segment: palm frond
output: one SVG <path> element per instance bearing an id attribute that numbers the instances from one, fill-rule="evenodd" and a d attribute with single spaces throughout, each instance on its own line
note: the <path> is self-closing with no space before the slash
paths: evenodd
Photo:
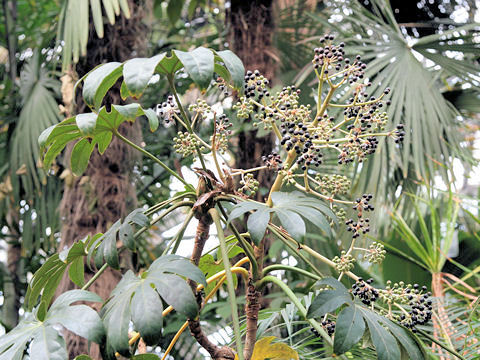
<path id="1" fill-rule="evenodd" d="M 22 99 L 22 108 L 13 134 L 11 151 L 10 156 L 10 164 L 11 172 L 21 176 L 22 186 L 25 192 L 32 194 L 35 189 L 40 189 L 44 175 L 37 167 L 37 161 L 39 157 L 38 135 L 46 128 L 56 123 L 61 119 L 57 102 L 55 98 L 60 86 L 59 81 L 50 76 L 47 69 L 43 66 L 39 55 L 36 53 L 24 66 L 21 73 L 20 88 L 20 92 Z M 13 176 L 12 180 L 14 188 L 18 193 L 20 186 L 18 178 Z"/>
<path id="2" fill-rule="evenodd" d="M 94 26 L 98 37 L 103 39 L 104 33 L 104 21 L 102 7 L 109 22 L 112 26 L 115 22 L 115 17 L 122 13 L 126 18 L 130 18 L 130 12 L 127 0 L 65 0 L 62 7 L 60 14 L 57 36 L 57 42 L 62 43 L 63 57 L 62 65 L 64 69 L 68 68 L 73 59 L 74 63 L 78 62 L 80 55 L 86 56 L 89 27 L 90 8 Z"/>
<path id="3" fill-rule="evenodd" d="M 392 87 L 391 105 L 387 111 L 392 127 L 404 122 L 407 132 L 403 147 L 390 142 L 381 144 L 375 157 L 360 167 L 358 188 L 362 190 L 374 190 L 382 196 L 394 193 L 399 182 L 391 180 L 400 172 L 404 181 L 412 174 L 414 180 L 431 180 L 439 168 L 446 179 L 447 171 L 453 157 L 459 157 L 465 160 L 469 159 L 468 153 L 460 144 L 462 140 L 457 129 L 463 125 L 461 115 L 442 94 L 443 82 L 447 79 L 470 84 L 471 88 L 476 90 L 480 82 L 479 76 L 480 68 L 473 58 L 480 54 L 480 47 L 474 42 L 475 30 L 479 29 L 480 24 L 472 24 L 458 27 L 453 30 L 413 40 L 405 34 L 395 20 L 389 2 L 373 1 L 373 12 L 369 11 L 357 2 L 349 2 L 347 8 L 351 15 L 340 23 L 334 24 L 334 28 L 345 42 L 348 56 L 360 55 L 368 65 L 366 76 L 372 83 L 367 92 L 372 96 L 379 96 L 385 87 Z M 344 10 L 343 5 L 335 2 L 325 11 L 314 16 L 322 25 L 338 9 Z M 349 97 L 347 92 L 344 99 Z"/>

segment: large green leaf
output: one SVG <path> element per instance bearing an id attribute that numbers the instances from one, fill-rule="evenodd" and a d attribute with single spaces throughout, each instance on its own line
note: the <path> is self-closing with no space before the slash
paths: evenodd
<path id="1" fill-rule="evenodd" d="M 349 350 L 358 342 L 359 342 L 363 335 L 365 330 L 365 323 L 359 309 L 355 306 L 346 306 L 339 314 L 336 322 L 334 342 L 334 352 L 337 354 L 342 354 Z"/>
<path id="2" fill-rule="evenodd" d="M 92 108 L 99 109 L 101 105 L 103 98 L 108 91 L 122 75 L 122 70 L 123 68 L 122 63 L 116 62 L 111 62 L 99 66 L 88 74 L 85 79 L 83 85 L 83 97 L 87 105 L 88 105 Z"/>
<path id="3" fill-rule="evenodd" d="M 372 317 L 373 312 L 361 310 L 364 318 L 368 326 L 371 338 L 377 352 L 378 360 L 397 360 L 401 358 L 401 354 L 400 349 L 397 342 L 391 333 L 389 332 L 378 322 L 376 317 Z"/>
<path id="4" fill-rule="evenodd" d="M 156 344 L 161 336 L 163 307 L 161 299 L 175 308 L 178 313 L 188 318 L 195 318 L 198 314 L 197 303 L 193 293 L 183 277 L 189 278 L 199 283 L 206 285 L 205 278 L 201 270 L 193 265 L 188 259 L 175 255 L 168 255 L 159 258 L 153 262 L 149 269 L 139 277 L 128 271 L 113 291 L 111 299 L 107 302 L 102 310 L 102 317 L 107 329 L 107 348 L 112 352 L 116 351 L 127 356 L 129 355 L 128 337 L 129 322 L 132 320 L 134 327 L 141 335 L 148 344 Z"/>
<path id="5" fill-rule="evenodd" d="M 245 68 L 242 62 L 234 53 L 229 50 L 220 51 L 215 53 L 221 60 L 231 77 L 234 86 L 238 89 L 242 89 L 244 85 Z"/>
<path id="6" fill-rule="evenodd" d="M 41 133 L 38 139 L 41 148 L 46 150 L 44 158 L 44 168 L 48 168 L 51 164 L 55 157 L 59 155 L 70 141 L 81 139 L 76 145 L 71 155 L 71 163 L 72 171 L 77 175 L 81 175 L 85 170 L 94 147 L 97 145 L 100 153 L 104 153 L 112 139 L 113 133 L 117 131 L 120 125 L 125 122 L 134 122 L 136 118 L 143 115 L 147 117 L 150 125 L 150 130 L 155 131 L 158 127 L 158 118 L 154 110 L 150 109 L 144 109 L 136 103 L 125 105 L 112 105 L 110 113 L 105 107 L 100 108 L 98 113 L 94 112 L 76 115 L 48 128 Z"/>
<path id="7" fill-rule="evenodd" d="M 305 235 L 306 229 L 305 223 L 303 219 L 307 219 L 314 225 L 324 231 L 327 235 L 331 234 L 330 225 L 326 217 L 327 216 L 336 221 L 336 217 L 332 211 L 324 204 L 320 201 L 316 199 L 308 197 L 297 191 L 289 193 L 279 192 L 274 192 L 272 195 L 273 206 L 269 208 L 266 204 L 248 201 L 240 203 L 234 206 L 229 216 L 229 221 L 239 217 L 251 211 L 256 211 L 248 216 L 247 227 L 253 240 L 257 245 L 262 239 L 269 221 L 270 214 L 275 214 L 286 231 L 297 241 L 302 241 Z"/>
<path id="8" fill-rule="evenodd" d="M 199 47 L 190 52 L 185 52 L 176 50 L 175 54 L 184 66 L 185 70 L 194 82 L 200 86 L 204 88 L 208 87 L 213 77 L 214 67 L 214 55 L 212 51 L 203 47 Z"/>
<path id="9" fill-rule="evenodd" d="M 63 337 L 59 335 L 58 325 L 61 325 L 80 336 L 84 337 L 90 341 L 102 343 L 105 333 L 103 324 L 96 311 L 85 305 L 70 305 L 78 301 L 103 302 L 97 294 L 82 290 L 73 290 L 60 295 L 48 311 L 41 322 L 37 317 L 38 309 L 32 313 L 27 314 L 25 318 L 11 331 L 0 338 L 0 360 L 20 360 L 24 358 L 24 351 L 29 352 L 30 358 L 50 360 L 68 360 L 68 355 Z"/>
<path id="10" fill-rule="evenodd" d="M 45 263 L 37 270 L 29 284 L 25 298 L 25 303 L 29 312 L 36 304 L 41 293 L 41 301 L 48 305 L 50 302 L 66 270 L 69 269 L 69 277 L 75 283 L 80 286 L 84 283 L 84 258 L 86 257 L 88 248 L 92 242 L 96 240 L 99 235 L 92 237 L 88 236 L 72 245 L 71 247 L 53 255 L 47 259 Z"/>
<path id="11" fill-rule="evenodd" d="M 327 285 L 333 288 L 333 290 L 321 290 L 314 298 L 308 309 L 307 316 L 308 318 L 321 317 L 330 312 L 334 311 L 344 304 L 353 304 L 352 298 L 349 292 L 340 282 L 333 278 L 325 278 L 316 283 L 319 285 Z"/>
<path id="12" fill-rule="evenodd" d="M 130 95 L 135 98 L 139 98 L 147 86 L 150 80 L 153 75 L 158 64 L 165 56 L 165 52 L 150 58 L 134 58 L 124 63 L 123 72 L 124 83 L 126 86 Z"/>

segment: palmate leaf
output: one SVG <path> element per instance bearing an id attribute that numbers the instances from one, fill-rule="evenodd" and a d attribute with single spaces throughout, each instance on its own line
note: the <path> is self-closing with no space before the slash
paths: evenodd
<path id="1" fill-rule="evenodd" d="M 208 87 L 213 77 L 215 68 L 221 72 L 220 76 L 227 77 L 225 80 L 232 82 L 235 87 L 239 89 L 243 86 L 244 68 L 239 58 L 232 52 L 228 50 L 217 52 L 211 49 L 200 47 L 188 52 L 172 50 L 170 55 L 163 53 L 150 58 L 136 58 L 129 60 L 124 63 L 112 62 L 101 65 L 91 71 L 79 81 L 77 85 L 83 81 L 83 96 L 87 104 L 93 109 L 99 109 L 105 95 L 121 76 L 123 76 L 122 89 L 122 97 L 126 98 L 127 94 L 138 99 L 143 93 L 153 75 L 161 74 L 173 77 L 176 72 L 183 69 L 197 85 L 203 88 Z"/>
<path id="2" fill-rule="evenodd" d="M 29 313 L 15 328 L 0 339 L 0 360 L 23 360 L 25 351 L 29 352 L 31 358 L 42 360 L 68 360 L 68 355 L 63 337 L 59 333 L 58 328 L 59 324 L 76 334 L 96 343 L 101 343 L 105 335 L 103 324 L 96 311 L 86 305 L 70 305 L 78 301 L 103 302 L 97 294 L 82 290 L 71 290 L 59 296 L 46 313 L 40 314 L 41 305 L 33 313 Z"/>
<path id="3" fill-rule="evenodd" d="M 15 192 L 21 191 L 19 181 L 21 179 L 22 188 L 32 197 L 35 190 L 41 189 L 45 175 L 37 166 L 37 161 L 39 157 L 38 145 L 36 140 L 41 133 L 45 128 L 58 123 L 61 119 L 56 98 L 60 88 L 60 83 L 50 74 L 46 68 L 41 66 L 42 60 L 38 52 L 34 52 L 34 54 L 23 67 L 20 77 L 20 94 L 22 98 L 22 109 L 16 123 L 15 129 L 13 134 L 11 147 L 9 152 L 11 172 L 14 173 L 24 167 L 25 169 L 24 174 L 19 177 L 12 175 L 12 184 Z"/>
<path id="4" fill-rule="evenodd" d="M 95 266 L 99 269 L 105 262 L 110 266 L 117 269 L 119 268 L 119 258 L 117 246 L 117 242 L 120 241 L 128 248 L 133 251 L 136 251 L 136 245 L 134 241 L 133 225 L 143 226 L 147 226 L 150 224 L 147 216 L 143 214 L 143 209 L 136 209 L 126 216 L 123 222 L 119 220 L 112 225 L 104 234 L 100 234 L 90 246 L 87 261 L 89 265 L 92 257 L 94 258 Z"/>
<path id="5" fill-rule="evenodd" d="M 198 306 L 192 291 L 183 278 L 186 277 L 206 286 L 206 280 L 201 270 L 192 264 L 188 259 L 175 255 L 168 255 L 159 258 L 153 262 L 149 269 L 139 277 L 128 271 L 113 291 L 111 297 L 102 309 L 102 317 L 107 329 L 107 352 L 111 357 L 116 351 L 129 356 L 128 333 L 130 320 L 132 321 L 135 330 L 139 332 L 147 344 L 156 344 L 161 336 L 163 307 L 161 299 L 173 307 L 179 313 L 188 318 L 195 318 L 198 314 Z"/>
<path id="6" fill-rule="evenodd" d="M 350 57 L 360 54 L 368 65 L 365 76 L 373 83 L 368 89 L 368 94 L 375 96 L 379 96 L 385 87 L 392 87 L 391 104 L 387 109 L 392 128 L 399 123 L 404 123 L 407 131 L 403 147 L 399 149 L 395 143 L 387 141 L 379 146 L 376 156 L 362 165 L 357 174 L 358 187 L 364 191 L 375 189 L 379 197 L 387 197 L 394 193 L 399 181 L 392 181 L 396 176 L 431 179 L 437 163 L 443 164 L 456 156 L 468 158 L 468 154 L 460 145 L 459 133 L 456 128 L 463 125 L 458 121 L 458 112 L 442 95 L 442 77 L 455 76 L 470 84 L 474 88 L 479 86 L 479 67 L 475 60 L 480 55 L 480 49 L 474 40 L 475 32 L 471 29 L 479 24 L 459 27 L 443 33 L 416 39 L 407 39 L 396 22 L 389 2 L 373 0 L 374 13 L 370 12 L 358 2 L 351 1 L 348 5 L 352 12 L 347 21 L 331 24 L 346 44 L 345 49 Z M 330 24 L 325 20 L 342 6 L 342 3 L 335 2 L 317 15 L 311 15 L 324 24 Z M 448 56 L 448 51 L 461 51 L 463 57 L 461 61 Z M 394 185 L 393 190 L 387 186 Z M 448 175 L 443 171 L 442 176 Z"/>
<path id="7" fill-rule="evenodd" d="M 316 199 L 308 197 L 298 191 L 294 191 L 290 193 L 276 192 L 272 194 L 273 207 L 270 207 L 262 203 L 245 201 L 236 205 L 232 210 L 229 216 L 229 221 L 239 217 L 251 211 L 256 211 L 248 217 L 247 226 L 253 241 L 258 244 L 263 237 L 270 218 L 271 214 L 275 214 L 284 228 L 292 237 L 298 241 L 302 241 L 306 232 L 306 227 L 303 219 L 306 219 L 316 226 L 328 235 L 331 235 L 331 229 L 327 216 L 336 222 L 336 217 L 329 207 L 320 201 Z"/>
<path id="8" fill-rule="evenodd" d="M 383 316 L 380 315 L 368 308 L 354 302 L 350 293 L 343 284 L 333 278 L 325 278 L 316 283 L 319 285 L 327 285 L 334 290 L 322 290 L 316 295 L 308 308 L 307 318 L 321 318 L 328 313 L 333 313 L 344 306 L 338 315 L 335 328 L 334 347 L 335 354 L 343 354 L 355 346 L 361 339 L 368 326 L 369 333 L 378 355 L 378 359 L 383 360 L 401 359 L 401 352 L 407 353 L 409 359 L 424 360 L 426 356 L 423 350 L 422 344 L 419 344 L 414 336 L 404 328 Z"/>
<path id="9" fill-rule="evenodd" d="M 133 103 L 126 105 L 112 105 L 110 113 L 105 107 L 101 107 L 98 113 L 94 112 L 76 115 L 48 128 L 41 133 L 38 139 L 41 149 L 45 151 L 43 162 L 44 168 L 49 168 L 52 162 L 63 150 L 70 141 L 79 140 L 73 149 L 70 160 L 73 173 L 80 176 L 86 169 L 88 161 L 95 146 L 97 146 L 100 153 L 103 154 L 111 142 L 113 134 L 124 121 L 134 122 L 136 118 L 143 115 L 146 116 L 149 122 L 151 131 L 155 131 L 158 126 L 158 118 L 154 110 L 150 109 L 143 109 L 140 104 Z"/>
<path id="10" fill-rule="evenodd" d="M 99 234 L 93 237 L 88 236 L 72 245 L 71 247 L 53 255 L 37 270 L 29 284 L 25 298 L 25 303 L 29 312 L 36 305 L 40 295 L 41 295 L 40 301 L 48 305 L 53 297 L 58 285 L 63 277 L 64 273 L 68 270 L 69 277 L 77 286 L 83 286 L 84 280 L 84 259 L 87 255 L 89 246 L 102 234 Z"/>
<path id="11" fill-rule="evenodd" d="M 64 70 L 68 68 L 73 58 L 74 63 L 78 62 L 80 55 L 85 56 L 87 49 L 90 9 L 96 33 L 99 38 L 103 38 L 104 34 L 104 22 L 103 18 L 102 5 L 109 23 L 112 25 L 115 23 L 115 18 L 121 14 L 127 19 L 131 16 L 127 0 L 65 0 L 63 4 L 60 15 L 57 37 L 57 42 L 64 42 L 62 47 L 63 53 L 62 65 Z"/>

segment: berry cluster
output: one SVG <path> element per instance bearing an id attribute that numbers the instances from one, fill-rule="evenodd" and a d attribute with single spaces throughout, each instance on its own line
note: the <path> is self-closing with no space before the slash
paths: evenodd
<path id="1" fill-rule="evenodd" d="M 404 125 L 402 124 L 398 124 L 394 133 L 395 135 L 395 143 L 399 143 L 403 142 L 405 134 L 406 134 L 404 130 Z"/>
<path id="2" fill-rule="evenodd" d="M 267 156 L 262 156 L 262 160 L 269 170 L 281 170 L 283 169 L 282 160 L 280 156 L 277 152 L 273 152 Z"/>
<path id="3" fill-rule="evenodd" d="M 350 188 L 351 184 L 350 180 L 345 176 L 340 175 L 336 174 L 330 175 L 326 175 L 316 174 L 315 178 L 318 184 L 315 188 L 323 194 L 327 195 L 332 198 L 339 194 L 344 194 L 348 192 Z"/>
<path id="4" fill-rule="evenodd" d="M 352 233 L 352 238 L 355 238 L 354 239 L 358 237 L 362 234 L 366 234 L 370 230 L 369 225 L 369 220 L 368 218 L 362 219 L 364 218 L 361 218 L 356 222 L 352 220 L 354 219 L 350 219 L 345 222 L 347 226 L 347 231 L 353 232 Z"/>
<path id="5" fill-rule="evenodd" d="M 250 98 L 254 98 L 258 93 L 258 99 L 262 99 L 264 96 L 269 98 L 270 94 L 267 88 L 268 84 L 269 86 L 269 82 L 257 69 L 253 72 L 249 70 L 246 74 L 244 78 L 245 82 L 245 86 L 244 95 L 247 99 Z"/>
<path id="6" fill-rule="evenodd" d="M 167 99 L 167 101 L 157 105 L 157 109 L 156 111 L 158 116 L 163 119 L 165 126 L 169 126 L 175 123 L 175 117 L 179 116 L 180 112 L 175 101 L 173 96 L 169 95 Z"/>
<path id="7" fill-rule="evenodd" d="M 333 204 L 332 209 L 336 216 L 339 221 L 344 221 L 346 217 L 346 212 L 344 208 L 339 206 L 335 204 Z M 333 227 L 333 222 L 332 225 Z"/>
<path id="8" fill-rule="evenodd" d="M 223 92 L 224 96 L 229 96 L 228 85 L 228 83 L 222 77 L 218 77 L 216 80 L 216 84 L 221 91 Z"/>
<path id="9" fill-rule="evenodd" d="M 373 197 L 373 195 L 369 194 L 363 194 L 361 198 L 357 198 L 353 207 L 354 208 L 352 209 L 357 211 L 357 215 L 359 218 L 363 216 L 363 212 L 366 211 L 373 211 L 374 207 L 370 204 L 369 203 Z"/>
<path id="10" fill-rule="evenodd" d="M 322 321 L 321 325 L 324 330 L 326 331 L 329 336 L 331 336 L 334 334 L 336 325 L 335 321 L 328 319 L 324 320 L 326 321 Z M 322 338 L 319 332 L 314 328 L 310 328 L 310 330 L 316 337 L 321 338 Z"/>
<path id="11" fill-rule="evenodd" d="M 175 148 L 176 152 L 180 154 L 185 157 L 195 154 L 197 146 L 202 152 L 205 148 L 199 145 L 199 141 L 194 137 L 196 136 L 187 132 L 181 133 L 183 132 L 178 132 L 176 137 L 172 138 L 175 143 L 173 147 Z"/>
<path id="12" fill-rule="evenodd" d="M 373 242 L 369 247 L 369 248 L 365 254 L 364 257 L 365 260 L 373 264 L 380 264 L 384 259 L 386 254 L 386 250 L 384 250 L 384 245 L 381 244 L 376 242 Z"/>
<path id="13" fill-rule="evenodd" d="M 329 336 L 331 336 L 334 334 L 336 325 L 335 321 L 328 319 L 327 319 L 321 323 L 322 327 L 326 330 Z"/>
<path id="14" fill-rule="evenodd" d="M 188 108 L 190 112 L 195 112 L 201 116 L 203 120 L 207 119 L 212 112 L 211 108 L 207 103 L 205 100 L 199 99 L 198 98 L 197 103 L 193 104 L 191 104 Z"/>
<path id="15" fill-rule="evenodd" d="M 369 279 L 365 281 L 361 278 L 359 278 L 356 283 L 352 284 L 352 291 L 353 295 L 357 297 L 367 306 L 376 301 L 379 297 L 379 291 L 371 286 L 370 285 L 373 281 L 373 279 Z"/>
<path id="16" fill-rule="evenodd" d="M 233 125 L 225 114 L 223 114 L 218 116 L 215 120 L 215 150 L 220 151 L 218 152 L 224 153 L 228 148 L 228 142 L 229 138 L 232 134 L 232 130 L 230 129 Z M 214 140 L 212 136 L 211 141 Z"/>
<path id="17" fill-rule="evenodd" d="M 332 260 L 335 264 L 335 266 L 336 270 L 340 272 L 344 272 L 352 270 L 354 268 L 354 264 L 356 260 L 352 257 L 352 255 L 346 253 L 346 251 L 342 251 L 340 257 L 339 256 L 335 256 Z"/>
<path id="18" fill-rule="evenodd" d="M 408 328 L 412 329 L 412 332 L 416 332 L 416 326 L 425 324 L 431 319 L 432 315 L 432 301 L 430 298 L 431 294 L 430 292 L 426 292 L 427 288 L 423 286 L 420 291 L 418 284 L 414 284 L 412 289 L 407 289 L 409 295 L 408 295 L 410 310 L 407 314 L 402 314 L 399 318 L 401 324 Z"/>
<path id="19" fill-rule="evenodd" d="M 242 186 L 238 191 L 250 197 L 250 196 L 254 196 L 258 190 L 259 186 L 259 181 L 255 179 L 251 173 L 248 173 L 244 176 L 243 176 L 241 181 L 239 182 Z"/>

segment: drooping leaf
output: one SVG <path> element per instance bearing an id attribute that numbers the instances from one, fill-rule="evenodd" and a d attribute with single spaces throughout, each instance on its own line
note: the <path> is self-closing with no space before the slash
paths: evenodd
<path id="1" fill-rule="evenodd" d="M 92 108 L 99 109 L 105 95 L 108 91 L 122 75 L 122 63 L 116 62 L 111 62 L 99 66 L 88 74 L 84 81 L 83 88 L 83 97 L 86 103 Z"/>
<path id="2" fill-rule="evenodd" d="M 363 309 L 359 308 L 368 326 L 371 338 L 376 350 L 377 354 L 379 360 L 397 360 L 401 358 L 401 354 L 400 349 L 397 342 L 391 333 L 378 322 L 376 317 L 372 316 L 373 312 L 367 311 Z"/>
<path id="3" fill-rule="evenodd" d="M 351 349 L 362 337 L 365 331 L 365 323 L 359 310 L 355 305 L 351 305 L 344 308 L 339 314 L 336 322 L 334 342 L 334 352 L 337 354 L 342 354 Z"/>
<path id="4" fill-rule="evenodd" d="M 245 69 L 242 62 L 234 53 L 228 50 L 220 51 L 215 53 L 221 60 L 224 64 L 230 75 L 234 85 L 237 89 L 242 90 L 244 83 Z"/>
<path id="5" fill-rule="evenodd" d="M 143 93 L 154 73 L 155 69 L 160 61 L 165 57 L 165 53 L 163 53 L 150 58 L 134 58 L 124 63 L 123 72 L 124 83 L 130 95 L 135 98 L 139 98 Z"/>
<path id="6" fill-rule="evenodd" d="M 197 317 L 198 309 L 195 297 L 183 277 L 189 278 L 199 283 L 206 285 L 205 277 L 199 268 L 195 267 L 188 259 L 175 255 L 169 255 L 158 258 L 139 278 L 129 270 L 113 291 L 111 297 L 102 310 L 102 317 L 107 329 L 107 347 L 112 352 L 116 351 L 129 357 L 128 332 L 130 320 L 132 320 L 135 330 L 139 332 L 147 343 L 151 345 L 155 344 L 161 335 L 163 306 L 161 299 L 175 308 L 177 312 L 188 318 Z"/>
<path id="7" fill-rule="evenodd" d="M 347 289 L 337 280 L 329 277 L 330 278 L 325 278 L 317 282 L 318 285 L 327 285 L 333 288 L 333 290 L 322 290 L 319 294 L 315 296 L 311 304 L 308 309 L 307 316 L 309 318 L 320 317 L 330 312 L 334 311 L 344 304 L 353 304 L 351 296 Z"/>
<path id="8" fill-rule="evenodd" d="M 176 50 L 175 54 L 184 66 L 185 70 L 194 82 L 203 88 L 207 88 L 213 78 L 214 66 L 214 55 L 212 51 L 203 47 L 199 47 L 189 52 L 185 52 Z"/>
<path id="9" fill-rule="evenodd" d="M 30 358 L 50 360 L 66 360 L 68 355 L 63 337 L 60 335 L 58 325 L 62 325 L 71 331 L 92 341 L 99 343 L 104 339 L 104 329 L 103 324 L 96 311 L 85 305 L 70 305 L 74 302 L 81 301 L 89 301 L 102 302 L 98 295 L 82 290 L 72 290 L 61 295 L 52 305 L 44 317 L 43 321 L 37 320 L 34 315 L 38 316 L 38 309 L 33 313 L 28 313 L 13 330 L 0 338 L 0 360 L 22 360 L 25 351 L 29 352 Z M 30 341 L 30 346 L 26 346 Z"/>

